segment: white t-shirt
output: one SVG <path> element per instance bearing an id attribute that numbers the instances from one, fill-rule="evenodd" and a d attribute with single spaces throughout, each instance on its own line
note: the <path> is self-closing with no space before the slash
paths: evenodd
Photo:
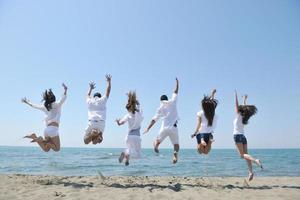
<path id="1" fill-rule="evenodd" d="M 135 112 L 135 114 L 134 114 L 130 112 L 123 117 L 120 121 L 120 122 L 124 122 L 124 123 L 128 122 L 128 126 L 129 132 L 133 130 L 139 129 L 141 128 L 141 124 L 144 118 L 143 117 L 142 111 L 138 111 L 140 112 Z"/>
<path id="2" fill-rule="evenodd" d="M 89 96 L 87 96 L 86 103 L 87 101 L 88 109 L 88 119 L 90 120 L 101 121 L 105 121 L 106 119 L 106 107 L 107 99 L 109 99 L 105 96 L 101 97 L 102 98 L 96 97 L 92 98 Z"/>
<path id="3" fill-rule="evenodd" d="M 217 119 L 218 117 L 215 113 L 213 120 L 212 126 L 210 126 L 208 125 L 208 121 L 205 115 L 203 110 L 202 110 L 197 113 L 198 118 L 199 117 L 201 117 L 201 125 L 199 131 L 199 133 L 213 133 L 215 129 L 217 124 Z"/>
<path id="4" fill-rule="evenodd" d="M 158 119 L 162 118 L 162 129 L 166 128 L 170 128 L 174 127 L 174 124 L 179 120 L 178 116 L 177 107 L 177 96 L 179 96 L 175 93 L 173 93 L 171 100 L 166 101 L 162 101 L 157 113 L 153 118 L 153 120 L 157 121 Z"/>
<path id="5" fill-rule="evenodd" d="M 61 99 L 58 103 L 55 102 L 51 104 L 51 108 L 49 112 L 44 105 L 35 105 L 31 103 L 32 107 L 40 110 L 44 112 L 46 116 L 45 119 L 45 124 L 48 125 L 54 122 L 59 124 L 60 122 L 61 112 L 61 108 L 66 99 L 66 95 L 63 95 Z"/>
<path id="6" fill-rule="evenodd" d="M 237 114 L 236 117 L 233 122 L 234 126 L 234 130 L 233 132 L 234 136 L 236 134 L 244 134 L 244 124 L 242 122 L 242 116 L 239 114 Z"/>

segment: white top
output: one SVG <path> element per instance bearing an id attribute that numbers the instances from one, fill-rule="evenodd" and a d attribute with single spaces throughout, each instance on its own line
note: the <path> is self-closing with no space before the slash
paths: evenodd
<path id="1" fill-rule="evenodd" d="M 54 122 L 59 124 L 60 122 L 61 112 L 61 108 L 66 99 L 66 95 L 63 95 L 61 99 L 58 103 L 55 102 L 51 104 L 51 108 L 49 112 L 44 105 L 35 105 L 31 103 L 32 107 L 38 109 L 42 111 L 46 114 L 45 121 L 46 125 L 50 125 L 49 124 Z"/>
<path id="2" fill-rule="evenodd" d="M 201 125 L 199 130 L 198 133 L 213 133 L 215 129 L 217 124 L 217 119 L 218 117 L 215 113 L 213 120 L 212 126 L 210 126 L 208 125 L 208 121 L 205 115 L 203 110 L 202 110 L 197 113 L 198 118 L 199 117 L 201 117 Z"/>
<path id="3" fill-rule="evenodd" d="M 162 129 L 167 128 L 172 128 L 177 121 L 179 120 L 178 116 L 177 107 L 177 96 L 179 96 L 175 93 L 173 93 L 171 100 L 165 101 L 161 101 L 161 104 L 158 110 L 156 115 L 153 118 L 153 120 L 157 121 L 158 119 L 162 118 Z"/>
<path id="4" fill-rule="evenodd" d="M 91 98 L 90 96 L 87 96 L 86 103 L 87 101 L 88 109 L 88 119 L 90 120 L 101 121 L 105 121 L 106 119 L 106 107 L 107 99 L 109 99 L 105 96 L 101 97 L 102 98 L 96 97 Z"/>
<path id="5" fill-rule="evenodd" d="M 236 117 L 233 122 L 234 126 L 234 130 L 233 132 L 234 136 L 236 134 L 244 134 L 244 124 L 242 122 L 242 116 L 239 114 L 237 114 Z"/>
<path id="6" fill-rule="evenodd" d="M 134 114 L 130 112 L 123 117 L 120 121 L 121 123 L 125 123 L 128 122 L 128 126 L 129 132 L 133 130 L 139 129 L 141 128 L 141 124 L 144 118 L 143 115 L 142 111 L 140 110 L 139 112 L 135 112 L 135 114 Z"/>

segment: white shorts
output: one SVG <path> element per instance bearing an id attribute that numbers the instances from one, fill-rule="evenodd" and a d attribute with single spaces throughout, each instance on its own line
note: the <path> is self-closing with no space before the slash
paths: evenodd
<path id="1" fill-rule="evenodd" d="M 160 133 L 157 138 L 157 139 L 160 143 L 167 137 L 169 137 L 171 142 L 172 142 L 173 145 L 178 144 L 179 144 L 178 128 L 177 127 L 174 127 L 170 128 L 165 128 L 161 129 Z"/>
<path id="2" fill-rule="evenodd" d="M 125 151 L 126 154 L 130 155 L 130 158 L 140 158 L 141 156 L 141 140 L 140 136 L 132 135 L 127 135 L 126 140 L 127 149 Z"/>
<path id="3" fill-rule="evenodd" d="M 85 131 L 85 135 L 84 138 L 87 138 L 93 129 L 95 129 L 103 133 L 105 128 L 105 121 L 89 121 L 88 125 Z"/>
<path id="4" fill-rule="evenodd" d="M 47 137 L 54 137 L 59 136 L 59 128 L 54 126 L 47 126 L 44 131 L 44 136 Z"/>

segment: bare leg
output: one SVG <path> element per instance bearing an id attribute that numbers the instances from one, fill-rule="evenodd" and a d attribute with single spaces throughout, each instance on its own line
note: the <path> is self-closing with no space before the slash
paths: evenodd
<path id="1" fill-rule="evenodd" d="M 174 144 L 174 148 L 173 159 L 173 164 L 176 164 L 178 160 L 179 145 L 180 144 Z"/>
<path id="2" fill-rule="evenodd" d="M 205 145 L 204 147 L 201 143 L 200 145 L 199 143 L 198 148 L 201 153 L 201 154 L 205 154 L 206 150 L 205 152 Z"/>
<path id="3" fill-rule="evenodd" d="M 128 166 L 129 165 L 129 161 L 130 155 L 129 154 L 125 154 L 125 166 Z"/>
<path id="4" fill-rule="evenodd" d="M 248 167 L 249 172 L 249 176 L 248 180 L 250 181 L 252 180 L 254 175 L 253 173 L 252 164 L 252 160 L 248 158 L 250 157 L 247 157 L 250 155 L 246 154 L 247 152 L 247 145 L 245 145 L 241 143 L 237 143 L 236 145 L 238 150 L 241 157 L 242 158 L 246 160 Z M 249 155 L 247 156 L 245 158 L 245 155 Z"/>
<path id="5" fill-rule="evenodd" d="M 209 141 L 205 147 L 205 154 L 208 154 L 209 153 L 211 149 L 212 142 L 210 139 Z"/>
<path id="6" fill-rule="evenodd" d="M 160 141 L 159 140 L 155 140 L 153 146 L 154 144 L 154 151 L 157 153 L 159 153 L 159 149 L 158 148 L 160 144 Z"/>
<path id="7" fill-rule="evenodd" d="M 197 147 L 198 153 L 201 154 L 204 152 L 201 150 L 203 150 L 200 143 L 199 145 L 198 143 Z"/>
<path id="8" fill-rule="evenodd" d="M 50 148 L 47 144 L 43 139 L 42 137 L 36 137 L 38 136 L 34 133 L 24 136 L 24 138 L 28 138 L 33 140 L 30 142 L 34 143 L 32 142 L 37 142 L 39 146 L 40 146 L 43 151 L 47 152 L 51 149 Z"/>
<path id="9" fill-rule="evenodd" d="M 98 132 L 98 130 L 94 129 L 87 135 L 88 136 L 84 138 L 84 143 L 86 144 L 90 144 L 88 143 L 93 142 L 94 145 L 98 143 L 101 143 L 103 139 L 102 136 L 102 132 Z"/>
<path id="10" fill-rule="evenodd" d="M 49 142 L 47 143 L 50 148 L 54 151 L 56 152 L 60 151 L 60 140 L 59 136 L 54 136 L 56 137 L 49 137 Z"/>

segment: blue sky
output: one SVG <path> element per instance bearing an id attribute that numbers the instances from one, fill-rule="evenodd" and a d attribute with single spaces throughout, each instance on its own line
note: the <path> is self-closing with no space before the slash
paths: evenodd
<path id="1" fill-rule="evenodd" d="M 62 146 L 84 147 L 82 139 L 87 122 L 87 109 L 85 103 L 85 96 L 89 82 L 93 80 L 97 83 L 97 89 L 103 94 L 106 86 L 105 77 L 106 72 L 112 74 L 112 92 L 108 104 L 108 115 L 103 143 L 100 147 L 125 147 L 124 140 L 128 126 L 118 127 L 113 120 L 125 114 L 126 92 L 131 89 L 136 90 L 145 112 L 143 128 L 147 126 L 159 105 L 159 96 L 165 93 L 171 96 L 177 75 L 180 81 L 180 90 L 178 108 L 181 120 L 179 126 L 181 144 L 183 148 L 194 148 L 196 142 L 189 137 L 196 125 L 196 114 L 200 107 L 200 101 L 204 94 L 209 94 L 212 88 L 217 88 L 219 104 L 217 111 L 219 118 L 215 139 L 214 148 L 235 148 L 232 136 L 234 112 L 233 95 L 235 89 L 249 95 L 249 102 L 258 106 L 258 114 L 251 119 L 246 131 L 250 148 L 300 148 L 299 104 L 300 100 L 299 86 L 300 82 L 300 2 L 295 0 L 233 1 L 103 1 L 8 1 L 0 1 L 0 85 L 2 99 L 0 106 L 1 112 L 0 145 L 33 145 L 20 138 L 25 134 L 34 131 L 41 135 L 44 128 L 43 114 L 20 103 L 20 99 L 25 96 L 34 102 L 40 102 L 42 92 L 47 88 L 52 88 L 58 97 L 62 92 L 61 83 L 65 82 L 69 87 L 69 95 L 63 109 L 60 131 Z M 159 130 L 159 123 L 143 139 L 142 147 L 150 147 Z M 162 146 L 170 148 L 170 143 L 167 139 Z"/>

